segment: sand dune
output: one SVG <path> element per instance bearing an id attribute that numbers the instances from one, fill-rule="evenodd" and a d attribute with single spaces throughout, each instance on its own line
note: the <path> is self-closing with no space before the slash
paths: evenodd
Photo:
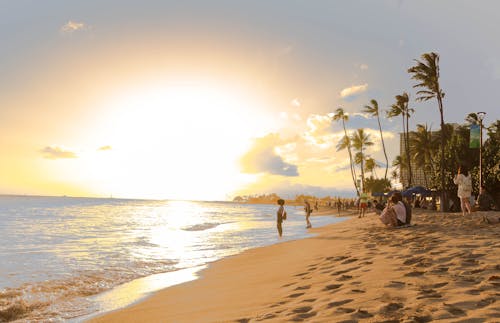
<path id="1" fill-rule="evenodd" d="M 414 215 L 415 227 L 395 229 L 385 228 L 373 213 L 364 218 L 353 218 L 345 222 L 314 230 L 318 235 L 312 238 L 252 250 L 214 263 L 202 273 L 202 279 L 169 288 L 136 305 L 96 318 L 95 322 L 273 322 L 294 321 L 321 322 L 500 322 L 500 225 L 481 223 L 482 211 L 463 218 L 461 213 L 442 214 L 417 210 Z"/>

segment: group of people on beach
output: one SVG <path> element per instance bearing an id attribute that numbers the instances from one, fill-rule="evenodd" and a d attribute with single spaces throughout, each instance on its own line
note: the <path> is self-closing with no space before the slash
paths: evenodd
<path id="1" fill-rule="evenodd" d="M 412 206 L 408 201 L 404 201 L 401 192 L 395 192 L 388 201 L 386 205 L 379 201 L 374 200 L 372 204 L 376 213 L 380 216 L 380 220 L 387 226 L 396 227 L 411 226 Z M 471 176 L 468 170 L 465 166 L 460 166 L 453 180 L 458 187 L 457 195 L 460 200 L 460 207 L 463 215 L 467 214 L 471 214 L 472 210 L 470 199 L 472 194 L 472 183 Z M 480 211 L 487 211 L 496 207 L 494 199 L 488 193 L 483 185 L 481 185 L 479 195 L 477 201 L 477 206 Z M 283 232 L 282 225 L 283 221 L 286 220 L 286 212 L 284 208 L 285 201 L 281 198 L 277 202 L 279 206 L 277 213 L 277 227 L 280 238 Z M 359 212 L 358 217 L 364 217 L 367 210 L 370 204 L 366 190 L 363 190 L 358 199 Z M 308 200 L 304 200 L 304 208 L 306 220 L 306 228 L 311 228 L 310 216 L 313 210 Z M 431 208 L 426 199 L 415 201 L 415 207 L 427 208 Z M 340 208 L 340 199 L 336 206 Z M 317 201 L 314 208 L 318 210 Z"/>
<path id="2" fill-rule="evenodd" d="M 283 233 L 283 229 L 282 224 L 287 218 L 287 214 L 285 209 L 284 207 L 285 201 L 282 199 L 278 199 L 276 203 L 280 206 L 279 207 L 277 211 L 277 228 L 279 236 L 281 237 Z M 306 228 L 312 228 L 312 225 L 309 219 L 313 210 L 310 205 L 309 201 L 305 200 L 304 204 L 304 208 L 306 219 Z M 318 210 L 317 204 L 316 204 L 314 209 Z"/>

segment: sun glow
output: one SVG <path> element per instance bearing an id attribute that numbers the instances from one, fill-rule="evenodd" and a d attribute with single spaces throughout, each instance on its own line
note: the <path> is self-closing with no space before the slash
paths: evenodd
<path id="1" fill-rule="evenodd" d="M 98 150 L 81 158 L 85 161 L 87 178 L 94 178 L 91 186 L 102 194 L 120 196 L 202 200 L 223 200 L 240 185 L 250 179 L 239 173 L 238 160 L 248 147 L 249 139 L 258 135 L 265 125 L 258 113 L 260 105 L 232 88 L 219 88 L 188 84 L 189 85 L 167 85 L 151 86 L 129 93 L 123 94 L 106 103 L 100 111 L 106 111 L 94 125 L 92 132 L 86 133 L 86 141 L 95 142 L 95 146 L 108 146 L 103 150 Z"/>

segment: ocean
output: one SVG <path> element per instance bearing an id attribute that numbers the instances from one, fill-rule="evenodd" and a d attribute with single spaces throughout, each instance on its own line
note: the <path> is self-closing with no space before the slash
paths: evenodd
<path id="1" fill-rule="evenodd" d="M 303 207 L 285 206 L 289 218 L 284 222 L 283 237 L 278 237 L 275 218 L 278 206 L 219 202 L 167 201 L 61 197 L 0 196 L 0 321 L 17 321 L 81 322 L 95 315 L 127 306 L 160 289 L 197 278 L 196 273 L 212 262 L 241 252 L 248 249 L 312 236 L 306 231 Z M 331 216 L 313 217 L 310 222 L 316 227 L 338 222 L 344 219 Z"/>

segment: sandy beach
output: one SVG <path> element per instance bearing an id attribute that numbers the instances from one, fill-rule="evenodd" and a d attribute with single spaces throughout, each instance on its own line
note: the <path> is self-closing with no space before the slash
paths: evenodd
<path id="1" fill-rule="evenodd" d="M 93 319 L 92 322 L 275 322 L 292 321 L 329 322 L 500 322 L 500 225 L 481 223 L 482 216 L 486 214 L 499 216 L 500 212 L 476 212 L 464 218 L 460 213 L 439 213 L 415 209 L 413 217 L 414 227 L 395 229 L 385 228 L 373 212 L 360 219 L 354 217 L 338 224 L 312 230 L 315 237 L 249 250 L 238 255 L 215 262 L 202 272 L 200 279 L 165 289 L 137 304 Z"/>

